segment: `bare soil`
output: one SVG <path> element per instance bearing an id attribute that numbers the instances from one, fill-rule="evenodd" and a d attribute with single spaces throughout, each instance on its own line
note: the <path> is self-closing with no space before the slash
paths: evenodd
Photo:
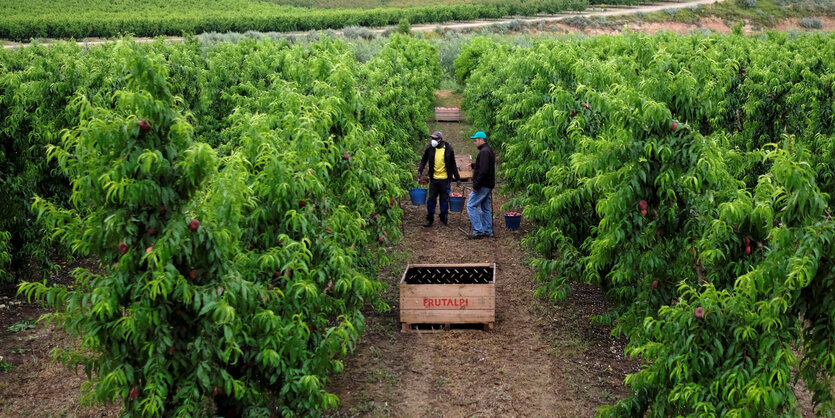
<path id="1" fill-rule="evenodd" d="M 452 90 L 436 90 L 435 95 L 436 105 L 439 107 L 461 107 L 463 100 L 462 95 L 456 93 Z M 458 135 L 461 136 L 461 130 L 459 125 L 455 130 L 459 131 Z"/>
<path id="2" fill-rule="evenodd" d="M 437 223 L 431 228 L 423 228 L 426 207 L 404 202 L 404 240 L 390 249 L 396 260 L 381 276 L 388 285 L 385 296 L 393 310 L 386 313 L 368 312 L 368 326 L 357 352 L 345 361 L 345 371 L 336 377 L 329 388 L 343 401 L 334 416 L 436 416 L 459 417 L 558 416 L 592 416 L 597 406 L 623 398 L 627 393 L 623 383 L 626 374 L 637 371 L 638 362 L 623 358 L 625 340 L 610 338 L 608 329 L 592 324 L 588 318 L 607 309 L 602 293 L 596 288 L 579 284 L 570 300 L 556 305 L 532 295 L 536 287 L 532 269 L 525 263 L 530 256 L 519 243 L 530 227 L 523 221 L 521 230 L 511 231 L 505 228 L 501 207 L 507 198 L 494 191 L 493 208 L 495 239 L 468 240 L 465 235 L 470 226 L 466 213 L 450 213 L 449 226 Z M 407 263 L 469 263 L 496 262 L 496 322 L 493 330 L 461 329 L 428 333 L 420 331 L 400 332 L 398 305 L 398 282 Z M 476 154 L 476 149 L 469 138 L 476 129 L 464 123 L 430 123 L 430 131 L 441 130 L 458 154 Z M 441 90 L 437 96 L 449 100 L 453 93 Z"/>
<path id="3" fill-rule="evenodd" d="M 116 417 L 120 411 L 118 405 L 83 405 L 81 401 L 81 385 L 88 379 L 81 368 L 76 372 L 68 370 L 60 363 L 52 361 L 51 350 L 57 347 L 70 346 L 75 342 L 63 332 L 52 327 L 47 328 L 35 321 L 48 310 L 36 304 L 29 304 L 23 296 L 17 296 L 15 287 L 0 288 L 0 305 L 5 305 L 0 311 L 0 355 L 13 369 L 0 372 L 0 417 Z M 64 265 L 58 273 L 50 278 L 51 283 L 71 284 L 73 280 L 70 274 L 75 267 L 96 268 L 95 264 L 88 259 Z M 33 328 L 24 329 L 24 324 L 34 324 Z"/>

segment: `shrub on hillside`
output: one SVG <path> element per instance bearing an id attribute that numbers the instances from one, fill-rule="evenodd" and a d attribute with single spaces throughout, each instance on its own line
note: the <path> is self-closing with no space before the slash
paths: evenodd
<path id="1" fill-rule="evenodd" d="M 799 23 L 801 27 L 808 29 L 822 29 L 822 23 L 820 19 L 808 17 L 803 17 Z"/>
<path id="2" fill-rule="evenodd" d="M 345 37 L 351 39 L 363 39 L 368 40 L 373 39 L 376 35 L 370 30 L 368 28 L 356 26 L 349 26 L 342 29 L 342 32 Z"/>

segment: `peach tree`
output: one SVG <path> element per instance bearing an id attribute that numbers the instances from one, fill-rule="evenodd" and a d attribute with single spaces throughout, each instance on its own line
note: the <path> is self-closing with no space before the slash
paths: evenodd
<path id="1" fill-rule="evenodd" d="M 57 310 L 44 316 L 81 340 L 75 348 L 55 350 L 54 356 L 67 365 L 81 365 L 90 380 L 84 384 L 87 399 L 104 402 L 121 400 L 126 415 L 202 415 L 212 406 L 206 401 L 221 392 L 252 400 L 253 405 L 266 396 L 259 383 L 236 379 L 228 372 L 229 364 L 238 364 L 240 349 L 235 327 L 250 319 L 238 315 L 258 299 L 249 296 L 267 292 L 244 279 L 231 268 L 235 245 L 231 212 L 200 204 L 198 191 L 220 163 L 210 146 L 192 141 L 193 129 L 179 99 L 172 95 L 158 56 L 140 54 L 125 44 L 116 49 L 125 66 L 127 88 L 114 94 L 112 107 L 94 106 L 82 95 L 73 103 L 82 116 L 80 127 L 65 132 L 61 144 L 49 148 L 49 155 L 72 181 L 72 209 L 63 209 L 43 199 L 36 199 L 36 208 L 58 237 L 80 255 L 97 257 L 103 267 L 96 270 L 78 269 L 73 272 L 76 282 L 71 286 L 23 283 L 19 290 Z M 229 196 L 246 196 L 242 191 L 231 190 Z"/>
<path id="2" fill-rule="evenodd" d="M 359 125 L 360 112 L 367 104 L 358 83 L 362 69 L 340 44 L 326 40 L 305 48 L 286 48 L 271 51 L 269 45 L 262 46 L 265 57 L 251 56 L 253 60 L 277 58 L 287 64 L 258 95 L 240 95 L 229 97 L 239 105 L 225 134 L 234 139 L 230 163 L 224 170 L 239 174 L 225 176 L 247 185 L 252 203 L 242 206 L 241 234 L 242 252 L 235 257 L 235 270 L 269 291 L 259 299 L 270 310 L 236 331 L 242 338 L 242 366 L 229 370 L 233 376 L 262 382 L 277 396 L 276 407 L 283 416 L 335 407 L 338 399 L 325 391 L 327 374 L 343 370 L 340 358 L 354 349 L 365 323 L 361 308 L 372 302 L 378 310 L 388 308 L 377 296 L 383 285 L 373 278 L 377 260 L 384 259 L 384 244 L 399 236 L 397 221 L 402 212 L 395 199 L 403 192 L 399 186 L 404 170 L 391 162 L 382 146 L 379 132 Z M 221 411 L 245 412 L 252 401 L 229 396 L 216 400 Z M 262 358 L 260 347 L 276 347 L 270 358 Z M 224 187 L 208 187 L 222 201 Z M 406 86 L 401 96 L 407 100 L 413 86 Z"/>
<path id="3" fill-rule="evenodd" d="M 211 398 L 220 406 L 226 396 L 251 407 L 248 414 L 263 412 L 270 401 L 268 382 L 235 373 L 238 369 L 254 367 L 253 360 L 274 369 L 279 376 L 278 351 L 304 352 L 304 347 L 267 345 L 252 347 L 242 330 L 247 324 L 260 323 L 269 328 L 272 311 L 262 303 L 277 293 L 243 276 L 233 268 L 240 228 L 236 226 L 248 197 L 248 189 L 229 171 L 215 181 L 224 186 L 222 197 L 200 193 L 201 185 L 215 173 L 220 161 L 210 146 L 192 141 L 192 128 L 182 102 L 170 92 L 165 69 L 158 64 L 158 57 L 141 55 L 127 46 L 119 48 L 119 57 L 126 62 L 127 89 L 115 93 L 113 109 L 92 105 L 82 96 L 75 102 L 83 120 L 79 128 L 66 132 L 60 146 L 51 147 L 49 153 L 73 181 L 72 209 L 62 209 L 40 198 L 35 205 L 55 233 L 78 254 L 96 256 L 102 264 L 101 271 L 75 270 L 75 285 L 47 287 L 44 283 L 23 283 L 20 290 L 57 310 L 45 317 L 81 339 L 78 348 L 56 351 L 55 356 L 68 365 L 82 365 L 90 380 L 85 385 L 88 399 L 99 401 L 122 400 L 125 412 L 132 415 L 204 415 L 212 407 Z M 298 376 L 297 384 L 303 387 L 316 379 L 313 375 Z"/>
<path id="4" fill-rule="evenodd" d="M 604 416 L 735 415 L 796 414 L 794 379 L 802 378 L 814 393 L 813 401 L 822 415 L 832 414 L 832 291 L 828 192 L 832 189 L 831 76 L 832 58 L 819 52 L 831 48 L 832 39 L 812 36 L 790 41 L 776 34 L 757 39 L 737 36 L 686 37 L 633 35 L 556 43 L 547 41 L 508 51 L 503 45 L 475 45 L 460 69 L 469 72 L 464 100 L 477 124 L 502 136 L 508 189 L 519 194 L 510 201 L 538 225 L 526 239 L 541 256 L 533 261 L 544 292 L 558 299 L 568 296 L 570 279 L 599 283 L 614 306 L 609 314 L 597 318 L 631 339 L 627 349 L 647 363 L 641 371 L 627 379 L 633 394 L 614 406 L 601 409 Z"/>
<path id="5" fill-rule="evenodd" d="M 791 414 L 795 412 L 796 395 L 790 383 L 802 378 L 809 386 L 819 413 L 826 416 L 834 407 L 830 383 L 835 370 L 835 347 L 832 340 L 835 278 L 832 273 L 835 225 L 827 214 L 828 196 L 820 192 L 803 150 L 790 151 L 777 148 L 764 157 L 774 162 L 770 172 L 762 176 L 753 195 L 743 193 L 719 206 L 719 212 L 698 244 L 702 251 L 699 258 L 705 267 L 705 279 L 696 284 L 680 282 L 678 302 L 661 308 L 657 316 L 647 318 L 642 326 L 649 339 L 644 343 L 632 348 L 632 354 L 647 360 L 642 370 L 626 379 L 634 391 L 630 397 L 603 411 L 604 415 L 618 416 L 644 414 L 651 416 L 698 414 L 737 416 Z M 728 264 L 745 266 L 739 271 L 727 268 Z"/>
<path id="6" fill-rule="evenodd" d="M 35 194 L 61 207 L 67 207 L 71 191 L 68 179 L 59 169 L 55 160 L 48 161 L 43 150 L 47 145 L 60 143 L 62 130 L 79 125 L 79 114 L 71 103 L 73 98 L 79 95 L 86 97 L 94 104 L 109 103 L 115 90 L 125 87 L 120 64 L 112 60 L 114 44 L 103 45 L 88 49 L 71 42 L 59 43 L 48 46 L 34 45 L 30 48 L 0 51 L 0 119 L 4 120 L 0 132 L 0 193 L 9 197 L 0 201 L 0 230 L 9 232 L 9 237 L 3 240 L 10 258 L 7 263 L 0 262 L 0 267 L 10 279 L 14 273 L 26 273 L 34 261 L 45 278 L 55 266 L 52 261 L 69 257 L 68 251 L 52 239 L 37 220 L 29 207 Z M 202 67 L 195 62 L 202 59 L 197 42 L 191 39 L 180 45 L 166 45 L 162 42 L 143 45 L 139 48 L 153 54 L 159 54 L 168 58 L 163 63 L 169 70 L 172 91 L 182 98 L 191 106 L 199 108 L 201 103 L 194 95 L 202 89 L 194 87 L 201 84 L 197 79 Z"/>

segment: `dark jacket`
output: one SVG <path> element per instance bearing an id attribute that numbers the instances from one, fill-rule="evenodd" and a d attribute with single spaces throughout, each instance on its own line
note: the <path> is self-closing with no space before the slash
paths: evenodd
<path id="1" fill-rule="evenodd" d="M 454 151 L 452 147 L 449 143 L 443 142 L 441 143 L 447 148 L 444 157 L 448 180 L 453 181 L 460 181 L 460 178 L 455 159 Z M 433 179 L 434 171 L 435 153 L 436 149 L 430 145 L 426 147 L 419 165 L 418 172 L 421 176 L 425 167 L 426 167 L 427 161 L 429 162 L 428 173 L 430 179 Z"/>
<path id="2" fill-rule="evenodd" d="M 477 149 L 479 149 L 473 168 L 473 188 L 476 190 L 482 187 L 486 187 L 492 189 L 495 187 L 495 155 L 492 149 L 486 143 Z"/>

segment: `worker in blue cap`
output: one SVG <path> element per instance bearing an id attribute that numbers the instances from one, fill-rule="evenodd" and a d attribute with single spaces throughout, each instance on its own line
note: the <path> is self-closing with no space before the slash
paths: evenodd
<path id="1" fill-rule="evenodd" d="M 471 239 L 478 239 L 494 236 L 491 211 L 492 197 L 492 191 L 495 186 L 495 154 L 486 142 L 488 136 L 482 131 L 478 131 L 472 138 L 478 150 L 476 160 L 473 166 L 473 190 L 468 196 L 467 211 L 472 227 L 472 232 L 467 236 Z"/>

